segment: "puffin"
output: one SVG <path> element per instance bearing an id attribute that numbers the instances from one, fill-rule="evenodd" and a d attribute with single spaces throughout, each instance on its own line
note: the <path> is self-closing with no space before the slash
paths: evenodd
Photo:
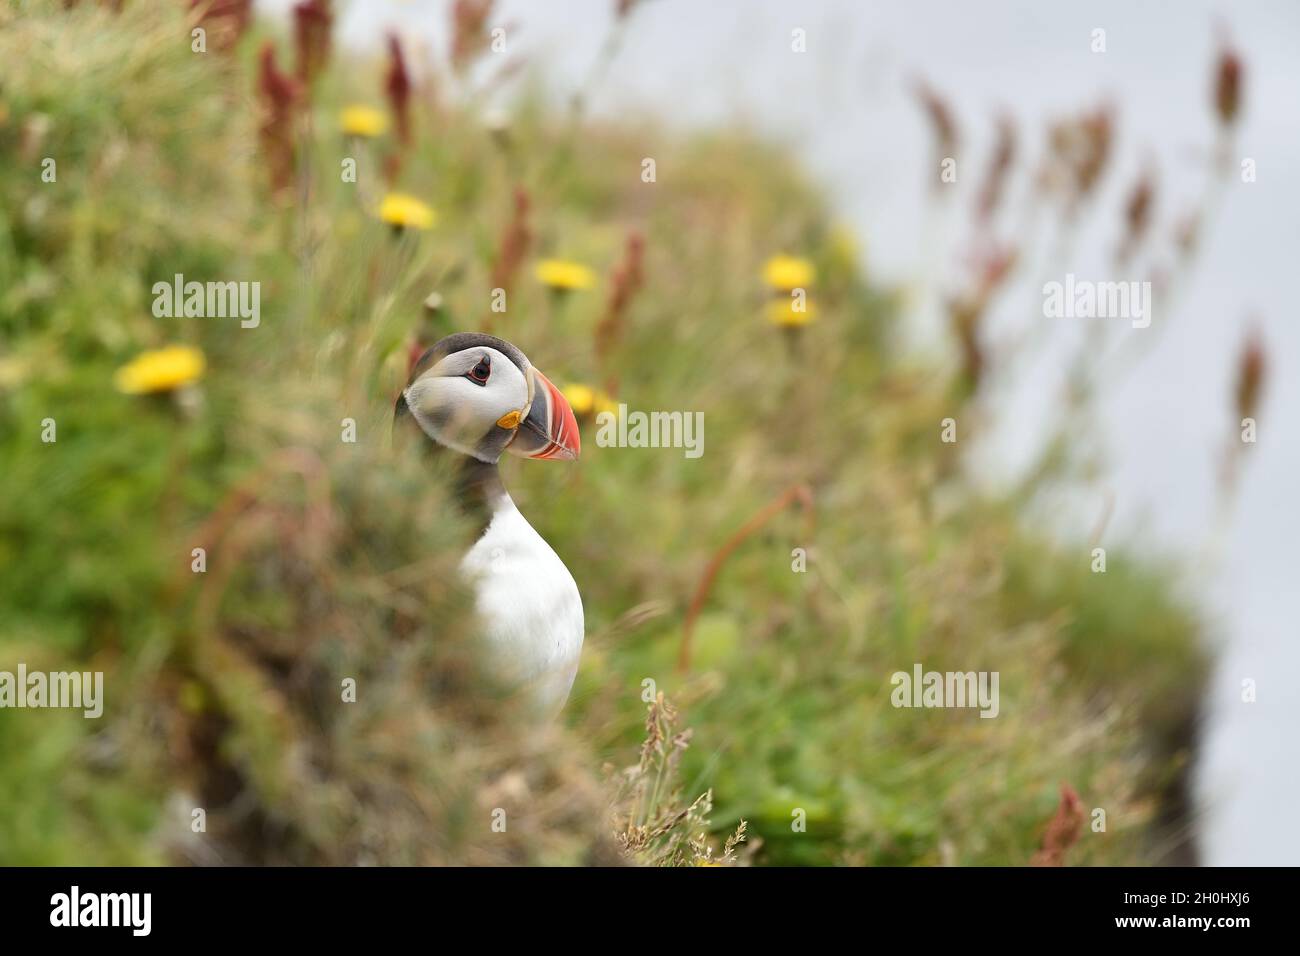
<path id="1" fill-rule="evenodd" d="M 563 708 L 574 682 L 584 637 L 584 613 L 576 580 L 553 549 L 526 520 L 504 487 L 497 464 L 504 453 L 540 460 L 577 460 L 581 440 L 575 414 L 562 392 L 511 343 L 486 333 L 460 332 L 441 339 L 420 355 L 394 408 L 394 429 L 409 419 L 439 450 L 457 456 L 455 491 L 463 509 L 478 525 L 478 536 L 460 561 L 460 573 L 474 593 L 476 610 L 482 625 L 482 659 L 492 679 L 510 694 L 521 696 L 530 712 L 552 719 Z"/>

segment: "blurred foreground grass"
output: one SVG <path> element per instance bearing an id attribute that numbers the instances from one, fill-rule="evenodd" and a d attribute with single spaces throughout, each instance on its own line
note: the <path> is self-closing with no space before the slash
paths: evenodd
<path id="1" fill-rule="evenodd" d="M 675 701 L 694 735 L 678 770 L 686 801 L 712 787 L 716 841 L 745 819 L 754 862 L 1023 864 L 1033 856 L 1066 781 L 1107 818 L 1104 834 L 1082 826 L 1070 863 L 1158 862 L 1182 846 L 1188 826 L 1177 799 L 1204 669 L 1192 617 L 1173 597 L 1166 572 L 1110 551 L 1107 574 L 1091 574 L 1089 547 L 1057 545 L 1029 523 L 1023 496 L 991 501 L 970 489 L 939 422 L 961 412 L 964 389 L 933 369 L 903 365 L 891 351 L 892 296 L 859 273 L 854 250 L 792 160 L 736 132 L 683 138 L 643 124 L 595 124 L 524 98 L 504 126 L 484 127 L 481 102 L 414 91 L 414 141 L 341 135 L 338 113 L 352 102 L 383 108 L 383 64 L 333 64 L 292 107 L 292 125 L 267 124 L 254 38 L 228 54 L 191 52 L 190 25 L 172 4 L 129 4 L 120 16 L 90 4 L 32 3 L 0 13 L 0 668 L 104 670 L 107 702 L 101 721 L 57 711 L 0 711 L 0 863 L 34 864 L 199 862 L 564 863 L 617 861 L 607 768 L 635 764 L 650 683 Z M 578 465 L 505 464 L 514 499 L 574 572 L 587 608 L 587 646 L 563 727 L 520 727 L 468 679 L 471 621 L 454 569 L 465 538 L 438 472 L 388 448 L 388 421 L 413 342 L 490 324 L 558 382 L 610 387 L 632 408 L 704 411 L 705 451 L 599 448 L 590 430 Z M 1001 714 L 892 708 L 890 675 L 918 661 L 928 670 L 1000 671 Z M 152 285 L 180 273 L 188 280 L 260 281 L 261 325 L 245 330 L 236 318 L 154 318 Z M 812 488 L 813 513 L 783 512 L 740 546 L 722 571 L 697 626 L 690 670 L 676 670 L 685 608 L 711 553 L 753 514 L 793 483 Z M 192 388 L 150 397 L 116 391 L 113 373 L 142 351 L 175 342 L 202 349 L 207 371 Z M 784 251 L 811 259 L 816 321 L 794 331 L 768 323 L 761 274 L 768 257 Z M 630 232 L 643 236 L 645 278 L 603 356 L 594 344 Z M 386 176 L 437 211 L 435 228 L 396 230 L 377 218 Z M 555 292 L 533 279 L 543 257 L 580 261 L 598 276 L 596 289 Z M 509 310 L 494 315 L 490 298 L 523 195 L 526 250 L 509 272 Z M 296 153 L 292 180 L 273 191 L 268 152 Z M 340 703 L 340 681 L 357 680 L 357 703 Z M 642 182 L 643 157 L 656 158 L 657 182 Z M 807 550 L 807 572 L 792 573 L 793 549 Z M 206 810 L 206 833 L 191 830 L 194 807 Z M 196 547 L 206 548 L 206 572 L 191 571 Z M 506 809 L 506 833 L 491 829 L 495 808 Z M 42 182 L 44 158 L 56 160 L 57 180 Z M 57 442 L 41 441 L 44 419 L 56 422 Z"/>

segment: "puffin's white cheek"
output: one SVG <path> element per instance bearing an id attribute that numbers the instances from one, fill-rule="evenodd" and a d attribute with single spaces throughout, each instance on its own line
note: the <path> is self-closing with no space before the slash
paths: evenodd
<path id="1" fill-rule="evenodd" d="M 425 430 L 443 444 L 466 451 L 472 450 L 487 433 L 498 417 L 492 414 L 493 406 L 484 387 L 476 385 L 461 377 L 434 377 L 418 381 L 408 389 L 407 401 Z"/>

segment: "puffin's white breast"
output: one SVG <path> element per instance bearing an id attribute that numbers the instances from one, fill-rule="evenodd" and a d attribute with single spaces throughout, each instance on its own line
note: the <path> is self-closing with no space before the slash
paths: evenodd
<path id="1" fill-rule="evenodd" d="M 580 594 L 571 574 L 547 542 L 531 527 L 507 495 L 497 504 L 488 528 L 462 560 L 461 570 L 475 585 L 477 610 L 484 627 L 488 663 L 499 679 L 526 692 L 541 712 L 555 713 L 564 705 L 575 677 L 584 635 L 584 620 Z"/>

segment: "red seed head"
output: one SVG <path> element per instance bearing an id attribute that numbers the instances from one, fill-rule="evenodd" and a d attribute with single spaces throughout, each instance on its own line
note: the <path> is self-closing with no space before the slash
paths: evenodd
<path id="1" fill-rule="evenodd" d="M 410 102 L 412 86 L 399 39 L 391 33 L 388 38 L 389 54 L 389 66 L 386 76 L 385 87 L 390 107 L 395 119 L 395 123 L 401 142 L 407 146 L 413 141 L 410 112 Z"/>
<path id="2" fill-rule="evenodd" d="M 1233 49 L 1225 45 L 1220 52 L 1215 70 L 1214 91 L 1213 95 L 1215 111 L 1221 124 L 1231 126 L 1238 118 L 1241 101 L 1242 67 L 1241 59 Z"/>
<path id="3" fill-rule="evenodd" d="M 215 48 L 225 51 L 231 49 L 243 35 L 251 21 L 252 11 L 252 0 L 190 0 L 190 9 L 198 11 L 199 20 L 211 38 Z"/>
<path id="4" fill-rule="evenodd" d="M 451 59 L 453 67 L 458 71 L 465 69 L 478 53 L 488 45 L 486 26 L 494 4 L 494 0 L 456 0 L 452 8 L 452 32 Z"/>
<path id="5" fill-rule="evenodd" d="M 1061 786 L 1061 795 L 1057 810 L 1045 830 L 1040 849 L 1031 862 L 1036 866 L 1063 866 L 1066 852 L 1078 841 L 1085 814 L 1082 802 L 1074 788 L 1063 782 Z"/>
<path id="6" fill-rule="evenodd" d="M 1254 417 L 1262 394 L 1267 368 L 1266 350 L 1259 329 L 1254 327 L 1248 335 L 1239 355 L 1235 391 L 1236 410 L 1238 419 Z"/>
<path id="7" fill-rule="evenodd" d="M 294 29 L 296 52 L 296 75 L 303 84 L 310 84 L 324 67 L 329 58 L 333 17 L 329 0 L 304 0 L 293 7 Z"/>

